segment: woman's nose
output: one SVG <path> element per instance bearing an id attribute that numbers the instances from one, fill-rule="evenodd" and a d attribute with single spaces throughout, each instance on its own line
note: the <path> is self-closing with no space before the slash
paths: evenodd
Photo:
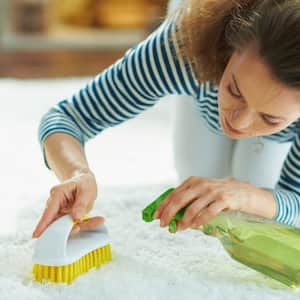
<path id="1" fill-rule="evenodd" d="M 240 110 L 234 110 L 231 115 L 231 123 L 234 128 L 238 130 L 242 130 L 247 128 L 250 127 L 250 126 L 253 121 L 253 113 L 246 109 L 242 109 Z"/>

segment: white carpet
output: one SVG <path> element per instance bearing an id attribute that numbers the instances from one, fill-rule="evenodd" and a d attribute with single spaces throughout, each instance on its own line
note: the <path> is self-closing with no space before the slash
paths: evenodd
<path id="1" fill-rule="evenodd" d="M 171 100 L 164 100 L 158 105 L 141 116 L 118 127 L 107 131 L 87 145 L 88 156 L 99 181 L 100 195 L 95 210 L 105 215 L 112 240 L 113 261 L 96 271 L 94 270 L 81 277 L 72 286 L 56 285 L 41 285 L 33 282 L 30 273 L 34 242 L 31 238 L 32 231 L 43 209 L 50 187 L 57 182 L 53 175 L 44 167 L 36 137 L 38 122 L 41 116 L 51 104 L 70 94 L 85 82 L 81 79 L 50 81 L 18 81 L 9 79 L 0 81 L 0 99 L 1 103 L 0 120 L 1 151 L 0 160 L 1 171 L 0 230 L 0 300 L 9 300 L 104 299 L 208 299 L 299 299 L 300 294 L 274 281 L 231 260 L 217 240 L 204 236 L 201 232 L 187 231 L 173 236 L 160 228 L 157 223 L 146 224 L 141 221 L 141 210 L 160 193 L 177 181 L 172 161 L 171 133 L 172 133 L 170 109 L 172 105 Z"/>

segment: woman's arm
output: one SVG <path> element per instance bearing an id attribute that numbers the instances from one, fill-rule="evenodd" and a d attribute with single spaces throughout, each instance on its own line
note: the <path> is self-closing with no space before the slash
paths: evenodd
<path id="1" fill-rule="evenodd" d="M 272 219 L 276 216 L 277 207 L 275 198 L 273 192 L 267 189 L 259 188 L 249 183 L 251 190 L 246 201 L 243 201 L 243 204 L 239 210 L 242 212 L 254 215 L 265 218 Z"/>
<path id="2" fill-rule="evenodd" d="M 168 94 L 183 93 L 196 97 L 199 87 L 192 72 L 192 68 L 181 54 L 178 46 L 176 16 L 165 22 L 143 42 L 128 51 L 125 56 L 100 74 L 83 88 L 69 98 L 62 101 L 48 112 L 43 118 L 40 127 L 39 136 L 42 147 L 47 137 L 55 133 L 65 133 L 71 135 L 83 144 L 107 128 L 115 126 L 135 116 L 154 105 L 160 99 Z"/>
<path id="3" fill-rule="evenodd" d="M 125 56 L 113 65 L 101 73 L 84 88 L 69 98 L 60 102 L 43 117 L 39 129 L 39 140 L 45 156 L 45 161 L 62 182 L 51 190 L 46 208 L 33 236 L 38 237 L 50 223 L 63 214 L 70 213 L 74 219 L 79 219 L 91 209 L 96 198 L 97 188 L 96 181 L 88 165 L 84 152 L 83 146 L 85 142 L 94 137 L 106 128 L 115 126 L 135 116 L 155 104 L 157 100 L 168 94 L 179 93 L 185 93 L 194 96 L 198 94 L 198 86 L 194 76 L 191 71 L 191 67 L 179 53 L 176 35 L 177 26 L 174 18 L 167 21 L 143 42 L 127 52 Z M 103 221 L 103 218 L 98 218 L 79 225 L 92 228 Z"/>
<path id="4" fill-rule="evenodd" d="M 55 133 L 47 138 L 44 145 L 45 157 L 50 168 L 55 172 L 61 183 L 51 189 L 47 204 L 43 214 L 33 233 L 33 237 L 39 237 L 48 226 L 59 217 L 65 214 L 69 214 L 79 223 L 72 229 L 73 234 L 81 229 L 88 230 L 94 229 L 104 222 L 104 218 L 99 216 L 91 219 L 85 222 L 80 222 L 83 216 L 91 210 L 97 195 L 97 185 L 96 180 L 89 167 L 84 151 L 83 146 L 73 137 L 67 134 Z"/>
<path id="5" fill-rule="evenodd" d="M 295 226 L 300 227 L 300 135 L 297 135 L 294 141 L 287 157 L 282 168 L 280 178 L 277 184 L 275 189 L 273 191 L 277 206 L 277 212 L 275 218 L 278 221 L 287 224 Z"/>
<path id="6" fill-rule="evenodd" d="M 60 181 L 64 181 L 78 174 L 91 172 L 89 167 L 83 147 L 78 140 L 67 134 L 59 133 L 55 133 L 47 138 L 44 144 L 45 157 L 48 163 L 49 167 L 53 170 Z"/>

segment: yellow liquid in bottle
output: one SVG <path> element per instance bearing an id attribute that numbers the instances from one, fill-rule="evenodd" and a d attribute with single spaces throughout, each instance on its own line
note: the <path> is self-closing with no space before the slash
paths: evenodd
<path id="1" fill-rule="evenodd" d="M 300 229 L 286 226 L 276 222 L 260 221 L 253 218 L 237 214 L 223 213 L 218 216 L 208 223 L 204 225 L 201 229 L 204 233 L 218 238 L 232 258 L 289 286 L 300 288 Z"/>

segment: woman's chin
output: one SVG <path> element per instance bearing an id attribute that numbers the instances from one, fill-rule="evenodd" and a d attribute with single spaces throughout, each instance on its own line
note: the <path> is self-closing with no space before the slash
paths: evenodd
<path id="1" fill-rule="evenodd" d="M 228 137 L 231 139 L 236 140 L 244 138 L 244 136 L 242 135 L 234 134 L 227 132 L 225 132 L 227 131 L 223 129 L 223 133 Z"/>
<path id="2" fill-rule="evenodd" d="M 225 119 L 222 119 L 221 124 L 222 129 L 224 134 L 230 138 L 233 139 L 240 139 L 248 137 L 245 133 L 236 132 L 236 131 L 230 129 L 230 128 Z"/>

